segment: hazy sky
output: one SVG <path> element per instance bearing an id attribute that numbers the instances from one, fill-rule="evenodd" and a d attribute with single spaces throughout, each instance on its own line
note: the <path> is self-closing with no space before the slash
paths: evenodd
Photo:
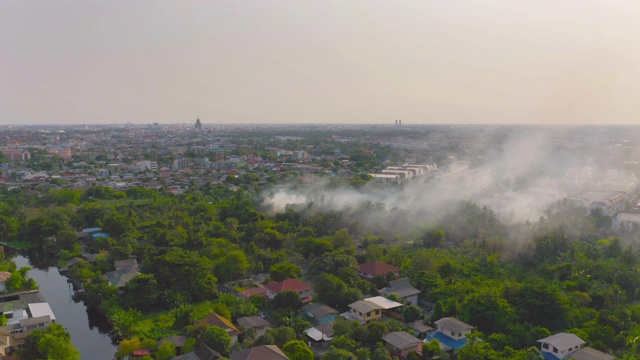
<path id="1" fill-rule="evenodd" d="M 404 123 L 640 123 L 640 0 L 417 0 L 413 1 L 345 0 L 264 0 L 242 1 L 109 0 L 105 1 L 0 0 L 0 124 L 51 123 L 193 122 L 197 116 L 205 123 L 337 123 L 391 123 L 400 117 Z"/>

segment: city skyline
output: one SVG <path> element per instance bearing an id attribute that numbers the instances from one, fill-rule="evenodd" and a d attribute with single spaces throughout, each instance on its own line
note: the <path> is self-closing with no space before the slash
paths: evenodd
<path id="1" fill-rule="evenodd" d="M 0 41 L 2 45 L 0 90 L 0 125 L 51 124 L 194 123 L 197 116 L 206 124 L 337 124 L 391 124 L 401 118 L 404 124 L 637 124 L 639 72 L 635 66 L 640 56 L 635 34 L 640 33 L 640 4 L 629 1 L 540 1 L 514 2 L 505 0 L 434 2 L 345 1 L 332 3 L 311 1 L 217 2 L 124 1 L 44 2 L 28 1 L 0 2 Z"/>

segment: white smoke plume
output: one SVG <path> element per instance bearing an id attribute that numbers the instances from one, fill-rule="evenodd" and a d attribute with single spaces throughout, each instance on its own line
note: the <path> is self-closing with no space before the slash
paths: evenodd
<path id="1" fill-rule="evenodd" d="M 469 200 L 492 209 L 504 223 L 518 223 L 538 220 L 550 204 L 567 197 L 562 185 L 562 178 L 567 168 L 579 164 L 583 155 L 559 156 L 555 151 L 565 135 L 554 128 L 551 136 L 549 131 L 519 131 L 511 135 L 486 156 L 483 165 L 460 176 L 428 181 L 418 178 L 401 186 L 384 186 L 373 180 L 361 189 L 356 189 L 347 185 L 331 189 L 328 177 L 312 177 L 310 181 L 302 184 L 287 184 L 276 187 L 264 197 L 264 206 L 272 212 L 283 212 L 288 204 L 298 208 L 305 207 L 314 211 L 360 211 L 359 224 L 373 231 L 380 228 L 395 229 L 437 223 L 438 218 L 449 205 L 456 201 Z"/>

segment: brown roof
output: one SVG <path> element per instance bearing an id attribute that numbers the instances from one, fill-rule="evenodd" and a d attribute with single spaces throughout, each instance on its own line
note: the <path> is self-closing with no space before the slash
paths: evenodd
<path id="1" fill-rule="evenodd" d="M 259 316 L 250 316 L 246 317 L 242 317 L 237 319 L 237 323 L 242 326 L 248 329 L 249 329 L 262 326 L 268 326 L 269 324 L 267 321 Z"/>
<path id="2" fill-rule="evenodd" d="M 613 360 L 616 358 L 613 356 L 605 353 L 590 347 L 586 347 L 577 351 L 570 355 L 571 358 L 575 360 Z"/>
<path id="3" fill-rule="evenodd" d="M 380 262 L 374 262 L 370 263 L 366 263 L 358 265 L 358 270 L 363 273 L 368 274 L 374 276 L 397 272 L 400 270 L 398 267 L 388 264 Z"/>
<path id="4" fill-rule="evenodd" d="M 195 351 L 195 355 L 201 360 L 210 360 L 217 359 L 222 357 L 220 353 L 212 349 L 205 344 L 201 344 Z"/>
<path id="5" fill-rule="evenodd" d="M 393 332 L 383 336 L 382 340 L 388 343 L 398 349 L 408 349 L 418 345 L 422 343 L 422 341 L 414 336 L 404 331 L 396 331 L 398 332 Z"/>
<path id="6" fill-rule="evenodd" d="M 474 329 L 471 325 L 465 323 L 457 319 L 449 317 L 445 317 L 434 322 L 435 324 L 453 332 L 459 332 Z"/>
<path id="7" fill-rule="evenodd" d="M 390 286 L 381 290 L 380 293 L 383 295 L 395 294 L 402 299 L 414 295 L 421 293 L 421 291 L 413 287 L 410 283 L 408 278 L 403 278 L 401 279 L 394 280 L 390 282 Z"/>
<path id="8" fill-rule="evenodd" d="M 265 286 L 267 289 L 275 293 L 279 293 L 285 291 L 290 291 L 299 292 L 311 290 L 312 288 L 310 285 L 296 279 L 289 279 L 276 283 L 271 283 Z"/>
<path id="9" fill-rule="evenodd" d="M 24 319 L 19 321 L 20 327 L 31 326 L 31 325 L 42 324 L 51 322 L 51 319 L 49 315 L 44 316 L 36 317 Z"/>
<path id="10" fill-rule="evenodd" d="M 428 326 L 421 321 L 419 320 L 417 320 L 413 322 L 408 324 L 408 326 L 412 329 L 416 330 L 421 333 L 429 332 L 435 329 L 431 328 L 433 327 Z"/>
<path id="11" fill-rule="evenodd" d="M 11 273 L 4 271 L 0 271 L 0 283 L 2 283 L 9 279 L 11 277 Z"/>
<path id="12" fill-rule="evenodd" d="M 364 300 L 359 300 L 355 302 L 348 305 L 351 308 L 355 310 L 365 314 L 375 310 L 379 310 L 384 309 L 375 303 Z"/>
<path id="13" fill-rule="evenodd" d="M 205 323 L 211 326 L 216 326 L 226 330 L 232 330 L 228 331 L 230 336 L 241 334 L 240 330 L 229 320 L 215 313 L 212 313 L 204 319 L 198 321 L 198 324 Z"/>
<path id="14" fill-rule="evenodd" d="M 232 353 L 229 356 L 230 360 L 290 360 L 276 345 L 263 345 Z"/>
<path id="15" fill-rule="evenodd" d="M 318 303 L 312 303 L 303 307 L 302 310 L 308 313 L 315 318 L 322 318 L 334 314 L 338 314 L 338 311 L 324 304 Z"/>
<path id="16" fill-rule="evenodd" d="M 116 271 L 129 272 L 133 272 L 137 271 L 139 265 L 136 258 L 126 258 L 128 259 L 116 260 L 114 263 L 114 267 Z"/>

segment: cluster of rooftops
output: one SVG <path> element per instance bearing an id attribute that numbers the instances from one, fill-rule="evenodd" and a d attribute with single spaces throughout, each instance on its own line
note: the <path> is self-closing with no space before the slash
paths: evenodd
<path id="1" fill-rule="evenodd" d="M 290 279 L 277 283 L 271 283 L 262 288 L 250 289 L 240 294 L 244 296 L 260 295 L 273 299 L 280 291 L 294 291 L 300 294 L 306 304 L 302 309 L 310 320 L 314 323 L 314 326 L 304 331 L 310 346 L 315 350 L 327 348 L 333 338 L 333 324 L 338 316 L 364 324 L 385 318 L 394 318 L 402 320 L 402 309 L 406 304 L 417 305 L 419 290 L 413 287 L 407 277 L 390 281 L 389 286 L 379 291 L 381 296 L 377 296 L 361 299 L 349 304 L 349 311 L 341 313 L 327 305 L 319 303 L 311 303 L 312 287 L 300 280 Z M 434 328 L 420 321 L 408 323 L 411 332 L 398 331 L 387 334 L 382 338 L 393 355 L 403 359 L 411 351 L 421 352 L 422 344 L 437 339 L 442 350 L 453 354 L 463 347 L 467 345 L 467 335 L 473 331 L 474 327 L 452 317 L 446 317 L 433 322 Z M 577 360 L 611 360 L 615 357 L 589 347 L 584 347 L 585 342 L 576 335 L 568 333 L 559 333 L 539 340 L 541 354 L 548 360 L 565 360 L 570 358 Z M 362 264 L 358 267 L 358 275 L 371 280 L 376 276 L 390 274 L 399 276 L 399 268 L 388 264 L 378 262 Z M 395 295 L 396 301 L 387 298 L 391 294 Z M 242 325 L 248 328 L 248 323 Z M 263 321 L 260 317 L 255 317 Z"/>
<path id="2" fill-rule="evenodd" d="M 39 291 L 26 291 L 28 292 L 4 294 L 0 295 L 0 312 L 7 320 L 5 325 L 0 327 L 0 357 L 6 357 L 25 344 L 27 336 L 33 331 L 39 328 L 43 328 L 56 321 L 56 318 L 51 308 Z"/>

